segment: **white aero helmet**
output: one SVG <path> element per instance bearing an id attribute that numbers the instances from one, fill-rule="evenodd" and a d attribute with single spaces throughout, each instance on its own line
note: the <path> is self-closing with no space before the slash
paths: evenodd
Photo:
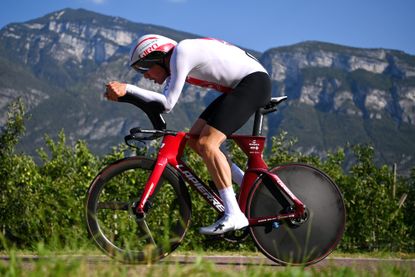
<path id="1" fill-rule="evenodd" d="M 130 56 L 130 66 L 137 71 L 141 73 L 144 73 L 151 68 L 150 67 L 156 63 L 160 63 L 164 68 L 163 61 L 164 56 L 176 46 L 177 42 L 173 40 L 163 36 L 154 34 L 149 34 L 143 36 L 139 38 L 136 45 L 131 49 Z"/>

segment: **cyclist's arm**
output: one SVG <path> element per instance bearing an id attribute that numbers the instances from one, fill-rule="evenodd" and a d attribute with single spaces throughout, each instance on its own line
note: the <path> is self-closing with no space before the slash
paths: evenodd
<path id="1" fill-rule="evenodd" d="M 161 103 L 164 107 L 166 112 L 168 111 L 166 107 L 167 107 L 167 99 L 165 95 L 149 90 L 144 89 L 131 84 L 127 84 L 126 89 L 126 93 L 129 94 L 134 95 L 134 96 L 139 98 L 148 103 L 151 102 L 157 102 Z"/>
<path id="2" fill-rule="evenodd" d="M 166 113 L 170 112 L 176 104 L 179 98 L 185 83 L 188 74 L 193 67 L 192 62 L 195 63 L 196 58 L 189 59 L 189 50 L 181 47 L 176 47 L 176 51 L 174 51 L 170 61 L 170 67 L 171 75 L 166 80 L 166 84 L 163 90 L 162 94 L 152 91 L 140 88 L 134 85 L 128 84 L 126 88 L 126 92 L 138 97 L 146 102 L 153 102 L 155 101 L 161 103 L 164 107 Z"/>
<path id="3" fill-rule="evenodd" d="M 176 104 L 180 96 L 184 86 L 188 74 L 193 66 L 189 63 L 191 63 L 191 59 L 189 59 L 189 53 L 181 46 L 182 42 L 176 48 L 171 57 L 170 62 L 170 68 L 171 74 L 167 81 L 166 85 L 164 89 L 163 93 L 166 98 L 166 105 L 165 105 L 167 112 L 171 111 Z"/>
<path id="4" fill-rule="evenodd" d="M 163 94 L 148 90 L 129 84 L 127 84 L 126 89 L 126 93 L 133 95 L 141 99 L 146 102 L 157 102 L 161 103 L 164 107 L 164 112 L 168 113 L 171 111 L 177 102 L 182 90 L 184 84 L 184 80 L 181 85 L 176 81 L 176 77 L 173 77 L 173 82 L 171 77 L 166 79 L 166 84 L 163 90 Z"/>

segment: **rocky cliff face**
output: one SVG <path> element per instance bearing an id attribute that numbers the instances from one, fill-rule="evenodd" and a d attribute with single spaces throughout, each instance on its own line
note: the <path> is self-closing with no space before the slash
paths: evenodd
<path id="1" fill-rule="evenodd" d="M 29 123 L 27 141 L 42 141 L 43 132 L 55 132 L 61 128 L 70 133 L 74 140 L 81 138 L 90 142 L 93 148 L 99 152 L 108 151 L 110 146 L 122 141 L 122 135 L 132 126 L 141 122 L 148 123 L 145 117 L 131 118 L 131 113 L 138 113 L 130 107 L 111 105 L 102 99 L 104 84 L 111 80 L 122 80 L 135 83 L 149 89 L 160 90 L 160 88 L 131 72 L 128 67 L 128 54 L 132 43 L 137 37 L 150 32 L 168 35 L 177 40 L 194 37 L 193 35 L 153 25 L 133 23 L 117 17 L 110 17 L 83 10 L 65 9 L 22 24 L 11 24 L 0 30 L 0 66 L 5 74 L 0 74 L 0 125 L 4 124 L 7 116 L 7 105 L 18 97 L 23 98 L 33 118 Z M 187 120 L 173 118 L 174 122 L 187 122 Z"/>
<path id="2" fill-rule="evenodd" d="M 306 42 L 297 45 L 269 50 L 262 56 L 262 60 L 274 80 L 279 84 L 278 93 L 294 95 L 299 102 L 316 107 L 321 106 L 328 111 L 353 115 L 364 116 L 371 119 L 381 119 L 384 112 L 399 122 L 403 122 L 414 125 L 415 97 L 415 88 L 412 83 L 415 79 L 415 58 L 398 51 L 379 49 L 359 49 L 316 42 Z"/>
<path id="3" fill-rule="evenodd" d="M 270 49 L 262 55 L 261 60 L 266 67 L 274 81 L 274 93 L 278 95 L 288 95 L 291 100 L 284 111 L 282 118 L 275 116 L 270 119 L 270 123 L 286 129 L 294 136 L 305 139 L 300 144 L 300 150 L 323 154 L 339 145 L 362 143 L 369 143 L 375 146 L 380 160 L 387 163 L 413 160 L 415 152 L 411 140 L 414 134 L 415 118 L 415 57 L 399 51 L 383 49 L 360 49 L 318 42 L 305 42 L 293 46 Z M 270 125 L 270 135 L 277 131 Z M 410 147 L 401 147 L 406 144 Z"/>
<path id="4" fill-rule="evenodd" d="M 9 38 L 15 41 L 18 46 L 18 55 L 25 64 L 38 64 L 45 55 L 61 64 L 69 62 L 81 65 L 86 61 L 90 61 L 97 63 L 105 61 L 114 55 L 121 47 L 125 47 L 131 44 L 136 35 L 133 31 L 125 28 L 126 21 L 118 18 L 114 18 L 109 22 L 102 26 L 99 21 L 92 18 L 85 17 L 80 19 L 71 17 L 75 11 L 65 10 L 50 15 L 45 18 L 38 20 L 16 25 L 8 25 L 2 33 L 3 39 Z M 84 12 L 79 11 L 80 14 Z"/>
<path id="5" fill-rule="evenodd" d="M 40 145 L 44 133 L 55 134 L 62 127 L 72 140 L 85 139 L 96 152 L 108 152 L 110 146 L 121 142 L 124 135 L 130 127 L 148 123 L 147 119 L 135 109 L 126 104 L 108 103 L 102 99 L 103 84 L 111 80 L 121 80 L 138 84 L 146 88 L 160 90 L 160 88 L 129 71 L 127 63 L 130 46 L 139 35 L 152 32 L 162 34 L 179 40 L 196 36 L 161 27 L 130 22 L 121 18 L 105 16 L 87 11 L 65 9 L 25 23 L 9 25 L 0 30 L 0 125 L 6 121 L 6 106 L 17 97 L 23 97 L 33 118 L 28 123 L 28 134 L 21 148 L 27 150 Z M 386 163 L 401 162 L 401 166 L 407 169 L 415 165 L 415 57 L 399 51 L 383 49 L 362 49 L 311 41 L 285 47 L 274 48 L 262 53 L 254 53 L 272 76 L 274 95 L 289 95 L 289 100 L 281 109 L 279 113 L 269 116 L 265 128 L 268 136 L 273 136 L 283 129 L 298 139 L 298 150 L 321 154 L 349 143 L 370 143 L 376 147 L 379 160 Z M 215 95 L 197 87 L 187 86 L 177 107 L 167 117 L 169 128 L 176 129 L 189 128 L 194 120 Z M 244 132 L 250 128 L 249 123 Z"/>

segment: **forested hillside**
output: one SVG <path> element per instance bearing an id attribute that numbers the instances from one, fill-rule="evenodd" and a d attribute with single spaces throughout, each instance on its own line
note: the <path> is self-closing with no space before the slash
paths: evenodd
<path id="1" fill-rule="evenodd" d="M 121 141 L 130 128 L 141 125 L 148 126 L 148 121 L 142 113 L 128 104 L 109 103 L 102 98 L 104 84 L 112 79 L 134 83 L 149 89 L 161 89 L 128 69 L 127 62 L 129 49 L 135 38 L 146 33 L 158 33 L 179 40 L 198 36 L 163 27 L 133 22 L 117 17 L 106 16 L 84 10 L 64 9 L 27 22 L 11 24 L 0 30 L 0 125 L 5 125 L 7 105 L 18 97 L 24 99 L 30 119 L 26 122 L 27 131 L 18 147 L 30 154 L 35 154 L 35 149 L 43 144 L 43 137 L 45 133 L 55 138 L 60 130 L 64 128 L 69 143 L 73 144 L 79 139 L 85 140 L 89 148 L 96 154 L 104 154 Z M 375 157 L 378 164 L 398 164 L 398 172 L 408 175 L 415 162 L 415 57 L 399 51 L 384 49 L 362 49 L 319 42 L 304 42 L 294 45 L 270 49 L 263 53 L 247 50 L 259 58 L 273 78 L 273 95 L 287 95 L 289 99 L 279 112 L 270 116 L 265 125 L 265 134 L 270 138 L 276 136 L 283 130 L 287 131 L 289 136 L 297 138 L 296 151 L 321 155 L 350 144 L 366 143 L 374 147 Z M 166 116 L 169 129 L 187 129 L 203 109 L 218 94 L 193 86 L 186 86 L 179 103 L 172 112 Z M 251 132 L 249 123 L 241 132 Z"/>

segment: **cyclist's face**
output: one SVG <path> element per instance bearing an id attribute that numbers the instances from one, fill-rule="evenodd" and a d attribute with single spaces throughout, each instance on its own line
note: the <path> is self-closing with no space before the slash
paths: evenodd
<path id="1" fill-rule="evenodd" d="M 165 69 L 161 66 L 157 64 L 154 64 L 148 71 L 144 73 L 144 77 L 147 79 L 153 80 L 155 82 L 159 84 L 165 83 L 164 82 L 168 76 L 168 75 Z"/>

